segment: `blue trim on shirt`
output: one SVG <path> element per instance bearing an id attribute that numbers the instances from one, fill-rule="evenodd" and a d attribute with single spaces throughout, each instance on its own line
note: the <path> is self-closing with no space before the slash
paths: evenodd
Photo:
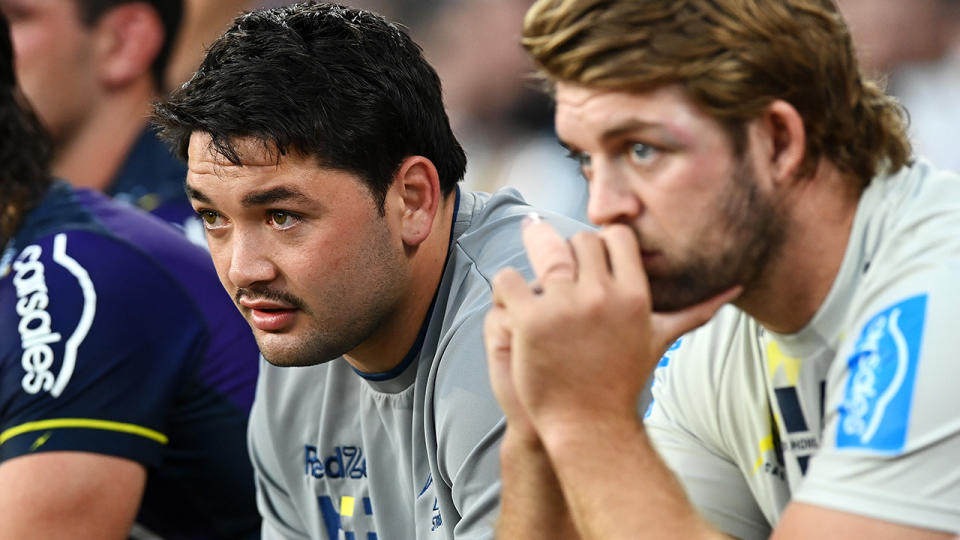
<path id="1" fill-rule="evenodd" d="M 383 381 L 391 379 L 403 373 L 413 362 L 418 356 L 421 350 L 437 298 L 436 292 L 419 331 L 416 341 L 404 358 L 398 365 L 391 369 L 383 372 L 375 373 L 366 373 L 359 370 L 351 365 L 351 368 L 359 375 L 367 380 L 376 381 Z M 454 232 L 459 210 L 460 198 L 460 187 L 456 186 L 455 206 L 453 218 L 451 222 L 448 244 L 448 251 L 447 260 L 449 260 L 450 252 L 454 238 Z M 444 273 L 446 266 L 446 260 L 444 266 Z"/>

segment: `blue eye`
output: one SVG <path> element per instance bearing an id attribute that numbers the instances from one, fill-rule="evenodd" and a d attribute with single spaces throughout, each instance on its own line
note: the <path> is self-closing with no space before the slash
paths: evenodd
<path id="1" fill-rule="evenodd" d="M 642 162 L 647 161 L 653 158 L 656 151 L 654 147 L 644 143 L 635 143 L 630 146 L 629 153 L 631 159 L 637 162 Z"/>
<path id="2" fill-rule="evenodd" d="M 579 169 L 584 178 L 589 178 L 589 173 L 592 163 L 590 155 L 584 152 L 570 150 L 566 156 L 576 161 Z"/>

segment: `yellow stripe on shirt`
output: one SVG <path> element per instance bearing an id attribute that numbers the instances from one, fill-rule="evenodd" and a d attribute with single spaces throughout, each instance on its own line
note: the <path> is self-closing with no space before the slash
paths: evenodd
<path id="1" fill-rule="evenodd" d="M 61 428 L 87 428 L 128 433 L 144 437 L 164 444 L 168 444 L 168 437 L 157 431 L 133 424 L 104 420 L 75 418 L 61 418 L 36 421 L 23 424 L 10 428 L 0 433 L 0 446 L 8 440 L 21 434 L 36 431 Z"/>

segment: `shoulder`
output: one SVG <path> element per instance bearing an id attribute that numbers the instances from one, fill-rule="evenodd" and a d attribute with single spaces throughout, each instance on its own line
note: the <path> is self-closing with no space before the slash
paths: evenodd
<path id="1" fill-rule="evenodd" d="M 452 246 L 453 251 L 450 263 L 468 267 L 489 281 L 502 268 L 511 266 L 529 276 L 529 264 L 522 241 L 522 221 L 528 215 L 534 211 L 566 237 L 583 230 L 596 230 L 591 226 L 562 215 L 538 209 L 527 204 L 514 188 L 504 188 L 491 195 L 466 191 L 462 195 L 460 212 L 457 224 L 460 228 Z"/>
<path id="2" fill-rule="evenodd" d="M 960 174 L 937 169 L 928 162 L 919 159 L 894 174 L 875 178 L 862 195 L 858 213 L 864 224 L 859 234 L 866 255 L 871 264 L 894 267 L 904 260 L 912 258 L 937 256 L 946 249 L 955 250 L 960 246 L 960 237 L 957 233 L 960 222 Z"/>
<path id="3" fill-rule="evenodd" d="M 861 244 L 866 258 L 849 311 L 846 327 L 864 343 L 874 340 L 881 325 L 891 330 L 893 325 L 900 325 L 905 330 L 915 326 L 916 339 L 929 342 L 927 330 L 939 331 L 948 342 L 951 331 L 941 326 L 951 326 L 956 318 L 956 307 L 960 302 L 960 246 L 960 175 L 937 170 L 921 159 L 892 177 L 877 179 L 864 195 L 864 204 L 870 212 L 861 237 L 851 240 Z M 858 338 L 848 335 L 848 341 Z"/>

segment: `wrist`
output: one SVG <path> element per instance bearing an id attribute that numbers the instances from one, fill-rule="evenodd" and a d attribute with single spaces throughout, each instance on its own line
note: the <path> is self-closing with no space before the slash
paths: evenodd
<path id="1" fill-rule="evenodd" d="M 631 410 L 627 413 L 620 415 L 609 414 L 560 418 L 556 418 L 538 425 L 539 442 L 552 461 L 564 462 L 568 457 L 578 459 L 588 451 L 595 451 L 599 447 L 618 445 L 645 438 L 645 433 L 642 422 L 636 411 Z"/>
<path id="2" fill-rule="evenodd" d="M 529 426 L 523 426 L 525 428 L 511 427 L 509 420 L 507 426 L 501 446 L 501 456 L 521 454 L 545 454 L 545 449 L 543 444 L 536 432 Z"/>

